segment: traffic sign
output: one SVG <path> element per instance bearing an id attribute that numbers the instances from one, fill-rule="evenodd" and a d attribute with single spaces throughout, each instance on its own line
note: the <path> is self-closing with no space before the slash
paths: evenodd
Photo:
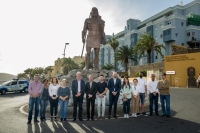
<path id="1" fill-rule="evenodd" d="M 166 71 L 166 74 L 175 74 L 175 71 Z"/>

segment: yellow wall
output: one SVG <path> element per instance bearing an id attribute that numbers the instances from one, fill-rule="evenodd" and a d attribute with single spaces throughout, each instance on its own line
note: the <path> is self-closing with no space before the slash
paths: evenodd
<path id="1" fill-rule="evenodd" d="M 173 75 L 171 75 L 171 86 L 175 86 L 175 78 L 177 77 L 179 78 L 178 83 L 180 87 L 186 87 L 187 85 L 187 78 L 188 80 L 187 72 L 187 68 L 190 67 L 194 67 L 195 69 L 195 77 L 193 78 L 197 79 L 198 75 L 200 72 L 200 52 L 198 53 L 181 54 L 177 55 L 165 56 L 164 63 L 164 67 L 165 71 L 175 71 L 175 74 Z M 167 79 L 170 80 L 170 75 L 167 75 Z"/>

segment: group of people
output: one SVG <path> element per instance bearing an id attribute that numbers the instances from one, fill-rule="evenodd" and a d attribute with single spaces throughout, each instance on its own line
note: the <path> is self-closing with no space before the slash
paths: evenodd
<path id="1" fill-rule="evenodd" d="M 89 80 L 86 84 L 81 76 L 81 72 L 76 72 L 76 79 L 72 81 L 72 86 L 71 86 L 73 102 L 73 121 L 76 121 L 77 117 L 77 105 L 79 109 L 78 112 L 78 119 L 83 122 L 82 113 L 83 110 L 82 103 L 83 105 L 84 93 L 86 97 L 87 115 L 87 121 L 94 120 L 95 104 L 95 100 L 97 100 L 97 111 L 98 119 L 105 119 L 105 110 L 106 94 L 109 89 L 109 100 L 108 119 L 112 118 L 111 117 L 112 107 L 114 103 L 113 117 L 117 119 L 117 105 L 120 93 L 122 94 L 123 108 L 124 114 L 124 118 L 129 118 L 130 110 L 132 110 L 132 116 L 136 117 L 141 114 L 146 115 L 144 108 L 145 97 L 147 96 L 147 90 L 149 91 L 150 111 L 150 116 L 154 115 L 153 114 L 153 103 L 155 106 L 155 113 L 158 117 L 158 98 L 160 94 L 161 105 L 162 109 L 162 116 L 170 117 L 170 102 L 169 85 L 169 81 L 165 79 L 167 74 L 163 73 L 161 82 L 156 81 L 154 73 L 151 76 L 151 81 L 147 84 L 146 80 L 143 77 L 143 73 L 140 73 L 140 77 L 136 79 L 133 79 L 133 84 L 129 83 L 128 77 L 124 77 L 122 86 L 121 84 L 122 82 L 118 76 L 117 72 L 113 72 L 113 78 L 109 79 L 107 84 L 104 80 L 104 75 L 99 75 L 99 82 L 94 81 L 93 75 L 89 75 Z M 28 91 L 30 96 L 29 101 L 28 120 L 27 124 L 31 124 L 33 108 L 35 106 L 34 122 L 39 122 L 37 118 L 40 111 L 40 120 L 42 121 L 46 119 L 46 109 L 49 101 L 50 107 L 51 120 L 57 120 L 58 103 L 60 107 L 60 121 L 66 121 L 67 117 L 67 113 L 69 100 L 71 92 L 69 87 L 67 87 L 67 80 L 63 79 L 60 86 L 56 77 L 52 78 L 50 86 L 48 83 L 48 79 L 43 79 L 43 84 L 38 80 L 38 75 L 34 75 L 34 80 L 29 85 Z M 133 107 L 130 109 L 130 105 Z M 38 109 L 40 105 L 40 110 Z"/>

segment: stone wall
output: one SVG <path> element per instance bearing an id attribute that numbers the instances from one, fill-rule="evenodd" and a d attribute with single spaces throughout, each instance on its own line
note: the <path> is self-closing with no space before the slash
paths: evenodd
<path id="1" fill-rule="evenodd" d="M 161 74 L 164 70 L 164 62 L 160 62 L 158 63 L 154 63 L 137 66 L 134 66 L 132 65 L 129 70 L 128 73 L 130 77 L 135 77 L 135 74 L 136 72 L 146 70 L 147 72 L 147 81 L 149 81 L 150 76 L 153 72 L 155 74 L 159 81 L 159 78 Z"/>

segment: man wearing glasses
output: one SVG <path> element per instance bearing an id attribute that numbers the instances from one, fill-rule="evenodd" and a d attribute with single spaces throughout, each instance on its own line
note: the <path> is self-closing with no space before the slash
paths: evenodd
<path id="1" fill-rule="evenodd" d="M 158 82 L 158 88 L 160 93 L 160 97 L 162 112 L 162 116 L 170 117 L 170 97 L 169 88 L 170 82 L 166 79 L 166 75 L 164 72 L 162 75 L 162 80 Z M 166 102 L 166 106 L 165 104 Z"/>

